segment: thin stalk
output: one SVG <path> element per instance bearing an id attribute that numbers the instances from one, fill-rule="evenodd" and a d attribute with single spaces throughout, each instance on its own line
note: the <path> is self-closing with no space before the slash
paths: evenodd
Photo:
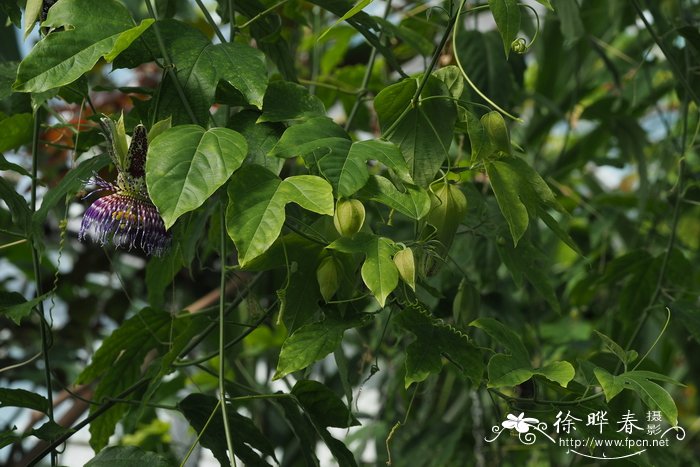
<path id="1" fill-rule="evenodd" d="M 688 77 L 682 72 L 666 45 L 657 34 L 645 16 L 639 4 L 638 0 L 632 0 L 632 4 L 636 11 L 638 16 L 644 24 L 647 30 L 652 37 L 654 41 L 661 50 L 671 66 L 673 74 L 680 80 L 687 94 L 691 95 L 693 99 L 696 103 L 700 103 L 700 100 L 689 83 Z"/>
<path id="2" fill-rule="evenodd" d="M 221 404 L 221 399 L 217 403 L 217 404 L 205 423 L 203 427 L 198 434 L 194 442 L 191 446 L 182 462 L 180 463 L 180 467 L 182 467 L 186 464 L 194 449 L 199 442 L 201 437 L 206 430 L 208 426 L 212 420 L 218 409 Z"/>
<path id="3" fill-rule="evenodd" d="M 234 0 L 228 0 L 229 21 L 230 27 L 230 42 L 234 41 L 236 30 L 235 23 L 236 19 L 235 14 L 235 10 L 234 8 L 235 4 Z"/>
<path id="4" fill-rule="evenodd" d="M 650 300 L 627 343 L 625 349 L 629 350 L 645 324 L 649 317 L 654 304 L 659 298 L 668 267 L 670 256 L 675 244 L 680 213 L 680 207 L 684 197 L 684 187 L 686 164 L 685 156 L 688 132 L 688 122 L 689 100 L 687 91 L 685 97 L 683 104 L 683 118 L 681 140 L 681 150 L 679 163 L 678 180 L 675 188 L 676 194 L 671 223 L 671 231 L 665 252 L 662 261 L 655 289 Z M 617 369 L 619 370 L 620 364 L 618 362 Z"/>
<path id="5" fill-rule="evenodd" d="M 2 245 L 0 245 L 0 250 L 13 247 L 14 246 L 24 243 L 28 240 L 25 239 L 21 239 L 19 240 Z"/>
<path id="6" fill-rule="evenodd" d="M 457 48 L 456 43 L 458 28 L 455 27 L 455 33 L 452 37 L 452 45 L 454 58 L 456 63 L 467 83 L 481 98 L 495 109 L 512 119 L 519 122 L 523 120 L 507 112 L 490 99 L 473 83 L 464 69 L 457 52 Z M 459 9 L 455 18 L 459 17 L 466 2 L 463 1 Z M 476 7 L 468 11 L 474 11 L 482 7 Z"/>
<path id="7" fill-rule="evenodd" d="M 244 29 L 254 22 L 273 11 L 278 7 L 289 1 L 290 0 L 281 0 L 268 8 L 259 13 L 246 22 L 241 25 L 238 29 Z"/>
<path id="8" fill-rule="evenodd" d="M 223 34 L 211 15 L 201 0 L 195 0 L 200 9 L 204 15 L 207 21 L 213 29 L 215 33 L 222 43 L 226 42 L 225 38 Z"/>
<path id="9" fill-rule="evenodd" d="M 180 352 L 180 357 L 187 355 L 190 352 L 205 339 L 210 332 L 217 326 L 215 322 L 209 325 L 196 337 L 192 339 L 185 349 Z M 250 292 L 255 283 L 259 280 L 263 273 L 258 273 L 249 283 L 244 290 L 241 291 L 233 302 L 228 307 L 226 314 L 227 314 L 241 303 Z"/>
<path id="10" fill-rule="evenodd" d="M 312 83 L 318 81 L 318 76 L 320 67 L 321 45 L 318 41 L 315 41 L 312 48 L 311 78 Z M 312 8 L 313 21 L 312 26 L 314 35 L 318 33 L 321 28 L 321 18 L 322 10 L 317 5 Z M 312 84 L 309 88 L 309 93 L 313 95 L 315 94 L 316 87 Z"/>
<path id="11" fill-rule="evenodd" d="M 361 86 L 347 120 L 345 124 L 345 130 L 348 131 L 364 98 L 368 92 L 368 87 L 371 77 L 377 54 L 377 48 L 373 47 L 370 55 Z M 391 10 L 391 0 L 387 0 L 383 18 L 386 20 Z M 379 35 L 378 39 L 381 44 L 383 37 L 383 28 Z"/>
<path id="12" fill-rule="evenodd" d="M 239 343 L 249 335 L 265 321 L 272 312 L 277 302 L 276 300 L 261 317 L 254 323 L 250 325 L 246 324 L 249 328 L 236 338 L 229 342 L 224 347 L 224 351 L 234 346 Z M 220 354 L 221 350 L 217 350 L 207 355 L 191 360 L 175 362 L 172 365 L 178 367 L 196 365 L 207 361 L 215 357 Z"/>
<path id="13" fill-rule="evenodd" d="M 416 108 L 421 93 L 438 61 L 441 53 L 450 36 L 458 18 L 460 13 L 466 2 L 466 0 L 462 0 L 461 5 L 456 14 L 452 15 L 449 20 L 445 31 L 432 57 L 429 65 L 422 76 L 412 100 L 412 106 Z"/>
<path id="14" fill-rule="evenodd" d="M 46 317 L 42 300 L 38 305 L 38 312 L 40 320 L 41 347 L 43 356 L 48 405 L 47 414 L 50 422 L 54 422 L 51 366 L 49 351 L 51 345 L 49 339 L 51 332 Z M 35 114 L 34 120 L 32 146 L 32 175 L 30 209 L 32 213 L 36 212 L 37 200 L 38 162 L 39 140 L 39 135 L 42 116 L 42 109 L 38 108 Z M 32 262 L 36 288 L 36 297 L 43 295 L 39 254 L 36 247 L 36 239 L 32 237 L 31 248 Z M 51 466 L 57 466 L 57 450 L 51 450 Z"/>
<path id="15" fill-rule="evenodd" d="M 225 399 L 225 387 L 224 383 L 225 369 L 225 346 L 224 342 L 225 338 L 225 297 L 226 275 L 225 261 L 226 259 L 226 239 L 227 233 L 225 227 L 225 211 L 222 206 L 221 212 L 220 233 L 220 259 L 221 263 L 220 282 L 219 319 L 219 376 L 218 380 L 219 386 L 219 394 L 227 446 L 230 458 L 231 467 L 235 467 L 236 463 L 232 440 L 231 430 L 229 424 Z"/>
<path id="16" fill-rule="evenodd" d="M 157 42 L 167 69 L 172 76 L 174 85 L 177 93 L 189 117 L 193 123 L 198 123 L 195 115 L 185 94 L 181 84 L 174 69 L 173 64 L 169 56 L 162 36 L 159 27 L 154 9 L 151 0 L 146 0 L 146 5 L 150 15 L 155 21 L 153 25 L 154 32 L 156 36 Z"/>

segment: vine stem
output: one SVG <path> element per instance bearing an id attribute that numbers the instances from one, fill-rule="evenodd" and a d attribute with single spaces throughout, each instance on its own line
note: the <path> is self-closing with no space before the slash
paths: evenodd
<path id="1" fill-rule="evenodd" d="M 220 234 L 220 259 L 221 263 L 220 282 L 219 317 L 219 377 L 218 382 L 221 407 L 227 446 L 229 453 L 231 466 L 235 467 L 236 463 L 232 440 L 231 430 L 229 424 L 225 399 L 225 387 L 224 383 L 225 367 L 225 355 L 224 351 L 225 347 L 224 341 L 225 337 L 225 312 L 226 260 L 226 244 L 225 211 L 224 207 L 225 201 L 221 201 L 222 203 L 221 211 Z"/>
<path id="2" fill-rule="evenodd" d="M 456 14 L 452 15 L 449 20 L 445 31 L 431 59 L 431 61 L 428 67 L 423 74 L 420 81 L 419 81 L 417 89 L 412 99 L 412 107 L 416 107 L 422 91 L 427 83 L 429 78 L 439 59 L 440 55 L 450 36 L 456 24 L 462 10 L 467 0 L 462 0 L 459 8 Z"/>
<path id="3" fill-rule="evenodd" d="M 368 87 L 376 59 L 377 53 L 377 48 L 373 47 L 366 67 L 365 72 L 361 86 L 358 92 L 354 103 L 344 127 L 346 131 L 348 131 L 355 117 L 364 98 L 368 92 Z M 386 20 L 391 10 L 391 6 L 392 0 L 387 0 L 384 12 L 383 17 Z M 383 39 L 384 29 L 382 29 L 378 38 L 380 44 Z"/>
<path id="4" fill-rule="evenodd" d="M 222 32 L 219 27 L 216 23 L 208 10 L 201 0 L 195 0 L 198 6 L 202 12 L 205 18 L 212 28 L 219 39 L 220 39 L 221 43 L 225 43 L 226 40 Z"/>
<path id="5" fill-rule="evenodd" d="M 426 85 L 430 76 L 438 61 L 441 53 L 451 34 L 454 28 L 462 10 L 467 0 L 462 0 L 459 8 L 456 14 L 452 15 L 449 20 L 445 31 L 434 53 L 428 66 L 418 82 L 416 90 L 411 100 L 411 104 L 405 108 L 396 120 L 394 120 L 387 130 L 383 132 L 385 138 L 389 138 L 399 124 L 409 113 L 413 109 L 417 107 L 422 91 Z"/>
<path id="6" fill-rule="evenodd" d="M 684 187 L 686 164 L 685 157 L 688 131 L 689 94 L 687 90 L 683 102 L 683 118 L 681 139 L 681 143 L 680 147 L 681 151 L 679 163 L 678 178 L 675 189 L 676 193 L 676 199 L 673 207 L 673 211 L 668 242 L 661 264 L 659 274 L 655 288 L 651 298 L 627 343 L 625 350 L 629 351 L 633 343 L 641 331 L 649 317 L 654 304 L 659 297 L 668 268 L 668 264 L 672 250 L 674 248 L 680 214 L 680 207 L 684 197 Z M 643 15 L 640 10 L 639 14 L 643 19 Z M 617 368 L 619 370 L 620 364 L 619 362 Z M 670 62 L 670 57 L 666 57 Z"/>
<path id="7" fill-rule="evenodd" d="M 165 67 L 169 72 L 171 74 L 176 91 L 189 117 L 193 123 L 198 123 L 197 119 L 188 101 L 171 60 L 167 52 L 164 41 L 159 28 L 155 11 L 152 4 L 151 0 L 146 0 L 146 5 L 150 15 L 155 21 L 153 24 L 154 32 L 156 36 L 157 42 L 165 63 Z"/>
<path id="8" fill-rule="evenodd" d="M 457 65 L 468 84 L 476 93 L 490 105 L 504 115 L 522 124 L 523 120 L 509 113 L 496 104 L 490 99 L 473 83 L 464 69 L 458 54 L 457 52 L 456 41 L 458 29 L 455 26 L 455 32 L 452 36 L 452 45 L 454 58 Z M 455 17 L 455 19 L 459 17 L 466 2 L 463 1 Z M 475 9 L 469 10 L 471 11 L 477 10 Z"/>
<path id="9" fill-rule="evenodd" d="M 199 442 L 201 437 L 208 427 L 218 409 L 221 404 L 221 398 L 217 403 L 212 412 L 206 421 L 203 427 L 197 436 L 194 442 L 189 449 L 185 457 L 180 464 L 180 467 L 183 467 L 187 462 L 192 453 Z"/>
<path id="10" fill-rule="evenodd" d="M 38 312 L 40 320 L 41 347 L 44 364 L 45 380 L 47 388 L 47 397 L 48 403 L 47 414 L 50 422 L 54 422 L 51 365 L 49 353 L 50 346 L 49 337 L 51 332 L 46 317 L 42 300 L 38 305 Z M 30 208 L 32 213 L 36 212 L 37 199 L 39 135 L 43 110 L 39 107 L 35 113 L 34 119 L 32 143 L 32 174 Z M 36 245 L 36 239 L 32 235 L 31 248 L 32 262 L 35 279 L 36 294 L 37 298 L 43 295 L 39 255 Z M 51 466 L 57 466 L 57 453 L 55 449 L 51 449 Z"/>

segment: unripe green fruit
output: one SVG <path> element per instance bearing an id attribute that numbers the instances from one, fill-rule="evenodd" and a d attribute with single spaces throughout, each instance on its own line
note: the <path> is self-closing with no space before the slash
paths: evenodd
<path id="1" fill-rule="evenodd" d="M 365 218 L 365 210 L 364 206 L 359 200 L 353 199 L 342 199 L 337 201 L 334 217 L 334 224 L 337 231 L 343 236 L 348 237 L 352 236 L 362 228 Z"/>
<path id="2" fill-rule="evenodd" d="M 337 264 L 335 260 L 332 256 L 328 256 L 323 258 L 316 271 L 317 279 L 322 297 L 326 302 L 330 301 L 337 291 L 340 284 L 340 277 Z"/>
<path id="3" fill-rule="evenodd" d="M 410 248 L 406 248 L 401 250 L 394 255 L 393 260 L 398 270 L 401 279 L 415 291 L 415 277 L 416 275 L 414 254 Z"/>
<path id="4" fill-rule="evenodd" d="M 458 227 L 466 214 L 467 210 L 467 200 L 465 196 L 457 186 L 447 183 L 441 183 L 438 188 L 433 191 L 432 204 L 431 210 L 427 217 L 427 222 L 435 227 L 437 234 L 437 239 L 442 243 L 446 250 L 451 246 Z"/>

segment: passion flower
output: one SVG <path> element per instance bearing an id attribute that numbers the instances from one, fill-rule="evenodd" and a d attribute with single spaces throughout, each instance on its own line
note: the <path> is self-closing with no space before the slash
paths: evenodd
<path id="1" fill-rule="evenodd" d="M 122 117 L 116 125 L 111 119 L 103 119 L 103 127 L 110 145 L 110 154 L 118 170 L 117 183 L 110 183 L 95 175 L 90 182 L 98 187 L 93 193 L 100 192 L 110 193 L 95 200 L 84 213 L 78 238 L 82 241 L 90 239 L 104 246 L 111 245 L 117 248 L 140 249 L 148 255 L 160 256 L 170 247 L 171 235 L 166 231 L 164 223 L 156 207 L 149 198 L 144 177 L 146 157 L 148 145 L 148 136 L 144 125 L 137 124 L 127 151 L 126 137 Z"/>

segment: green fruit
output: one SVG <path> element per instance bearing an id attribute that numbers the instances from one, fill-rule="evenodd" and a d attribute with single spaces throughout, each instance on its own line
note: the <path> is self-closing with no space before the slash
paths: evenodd
<path id="1" fill-rule="evenodd" d="M 335 260 L 332 256 L 328 256 L 323 258 L 316 271 L 316 275 L 322 297 L 328 303 L 338 290 L 340 283 L 340 277 L 337 264 Z"/>
<path id="2" fill-rule="evenodd" d="M 365 210 L 364 206 L 359 200 L 353 199 L 341 199 L 337 201 L 334 217 L 334 224 L 337 231 L 343 236 L 348 237 L 352 236 L 362 228 L 365 218 Z"/>
<path id="3" fill-rule="evenodd" d="M 413 252 L 410 248 L 406 248 L 401 250 L 394 255 L 393 261 L 398 270 L 401 279 L 415 291 L 415 279 L 416 273 L 415 264 L 415 260 Z"/>
<path id="4" fill-rule="evenodd" d="M 436 237 L 443 245 L 446 253 L 453 241 L 458 227 L 463 219 L 467 211 L 467 200 L 465 196 L 457 186 L 447 183 L 441 183 L 439 187 L 433 191 L 433 196 L 431 197 L 432 207 L 427 217 L 427 222 L 436 228 Z"/>

